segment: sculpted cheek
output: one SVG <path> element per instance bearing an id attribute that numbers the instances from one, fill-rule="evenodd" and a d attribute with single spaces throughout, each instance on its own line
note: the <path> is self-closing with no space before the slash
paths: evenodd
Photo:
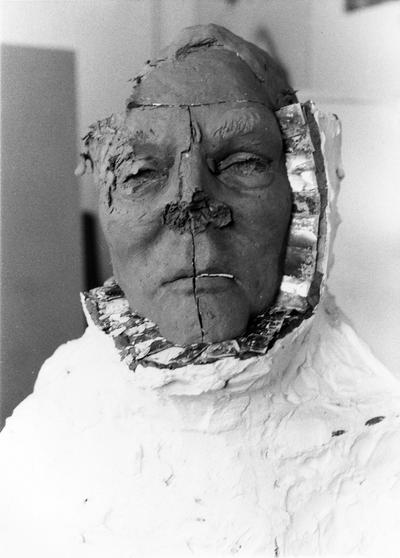
<path id="1" fill-rule="evenodd" d="M 117 253 L 134 255 L 137 252 L 141 252 L 152 244 L 160 233 L 162 228 L 162 216 L 163 204 L 154 199 L 147 199 L 141 198 L 133 200 L 125 197 L 115 190 L 111 206 L 107 204 L 107 192 L 103 193 L 100 202 L 100 218 L 103 230 L 107 240 L 112 250 Z"/>

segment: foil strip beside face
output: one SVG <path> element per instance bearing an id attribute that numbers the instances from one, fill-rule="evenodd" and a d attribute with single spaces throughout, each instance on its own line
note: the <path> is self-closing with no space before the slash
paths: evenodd
<path id="1" fill-rule="evenodd" d="M 325 176 L 317 176 L 318 166 L 321 162 L 318 152 L 320 148 L 320 138 L 316 133 L 315 122 L 312 115 L 313 106 L 310 102 L 303 105 L 298 103 L 284 107 L 276 113 L 281 130 L 285 147 L 287 172 L 292 191 L 293 208 L 283 275 L 276 306 L 283 309 L 294 309 L 305 312 L 310 303 L 309 296 L 315 277 L 320 249 L 324 251 L 326 247 L 319 244 L 320 229 L 324 216 L 322 200 L 326 197 L 324 190 L 326 186 Z"/>

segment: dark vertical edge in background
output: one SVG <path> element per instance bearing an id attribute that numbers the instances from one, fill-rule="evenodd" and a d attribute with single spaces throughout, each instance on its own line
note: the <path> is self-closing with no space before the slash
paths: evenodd
<path id="1" fill-rule="evenodd" d="M 85 212 L 82 214 L 83 234 L 84 268 L 84 274 L 85 290 L 87 291 L 101 284 L 98 249 L 97 228 L 97 221 L 94 215 L 89 212 Z"/>

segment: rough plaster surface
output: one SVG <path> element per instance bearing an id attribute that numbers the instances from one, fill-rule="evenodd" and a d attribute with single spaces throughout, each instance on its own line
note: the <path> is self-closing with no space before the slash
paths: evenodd
<path id="1" fill-rule="evenodd" d="M 140 369 L 134 374 L 119 360 L 111 339 L 91 325 L 82 338 L 60 347 L 43 366 L 33 395 L 17 408 L 1 437 L 0 462 L 0 527 L 3 556 L 77 557 L 188 556 L 254 555 L 275 556 L 336 554 L 341 555 L 395 556 L 400 540 L 397 526 L 400 500 L 399 443 L 400 385 L 370 354 L 328 299 L 320 306 L 317 315 L 280 343 L 273 368 L 269 355 L 243 362 L 228 358 L 213 365 L 184 367 L 168 374 L 157 369 Z"/>

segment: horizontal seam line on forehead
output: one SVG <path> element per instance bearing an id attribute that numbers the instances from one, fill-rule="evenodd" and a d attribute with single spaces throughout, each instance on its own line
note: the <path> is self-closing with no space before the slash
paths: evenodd
<path id="1" fill-rule="evenodd" d="M 145 103 L 135 104 L 135 106 L 129 107 L 129 102 L 126 109 L 132 110 L 136 108 L 148 107 L 157 108 L 183 108 L 196 107 L 217 105 L 221 104 L 236 103 L 241 103 L 246 104 L 251 103 L 258 104 L 264 106 L 269 109 L 271 108 L 267 104 L 257 100 L 247 99 L 241 99 L 237 100 L 229 100 L 219 101 L 204 103 L 187 103 L 177 104 L 155 103 Z"/>

